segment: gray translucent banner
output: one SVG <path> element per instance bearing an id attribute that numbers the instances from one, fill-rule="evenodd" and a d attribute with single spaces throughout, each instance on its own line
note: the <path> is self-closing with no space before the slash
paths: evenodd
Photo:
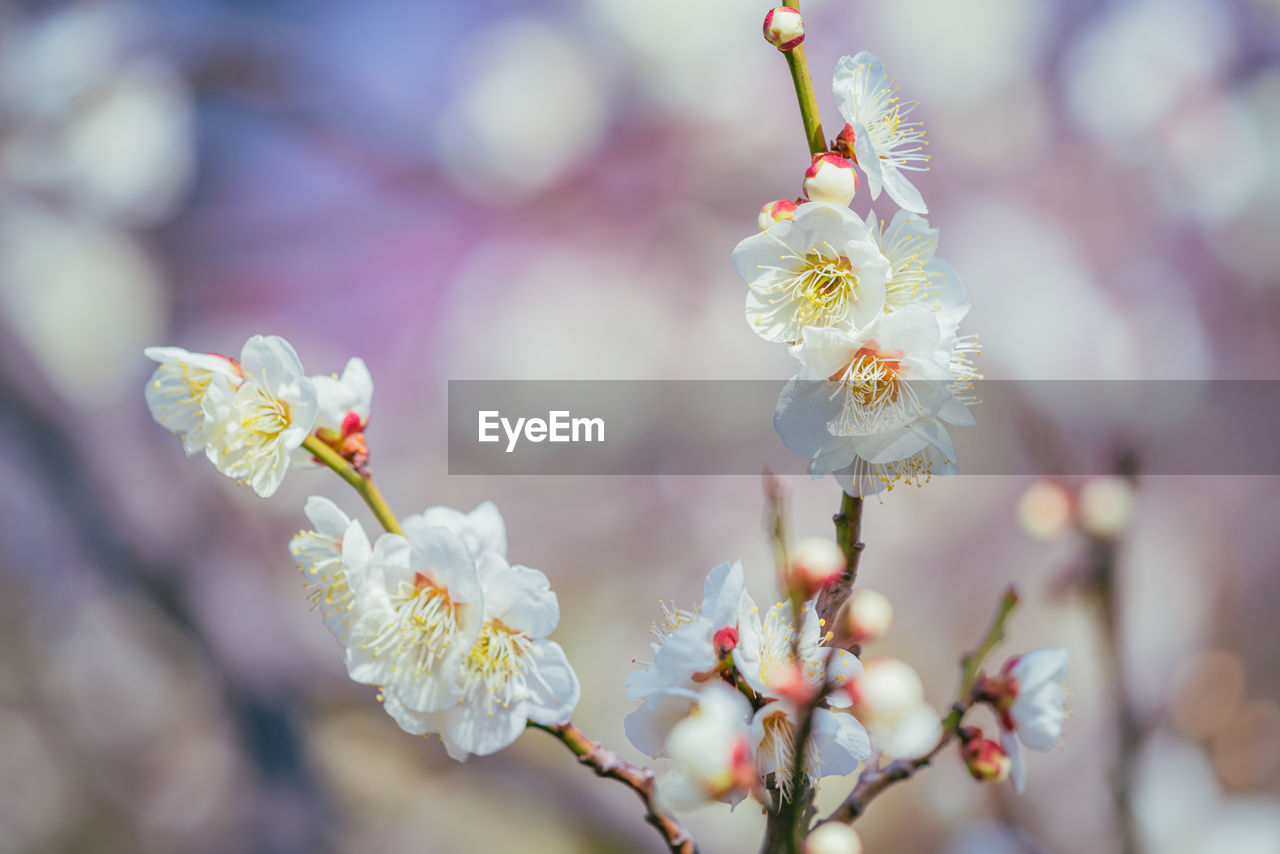
<path id="1" fill-rule="evenodd" d="M 778 474 L 804 473 L 808 460 L 788 451 L 773 428 L 773 413 L 785 381 L 449 381 L 448 458 L 450 475 L 757 475 L 766 468 Z M 980 381 L 973 384 L 975 427 L 950 427 L 962 475 L 1089 475 L 1115 471 L 1119 459 L 1147 474 L 1196 475 L 1280 475 L 1280 381 Z"/>

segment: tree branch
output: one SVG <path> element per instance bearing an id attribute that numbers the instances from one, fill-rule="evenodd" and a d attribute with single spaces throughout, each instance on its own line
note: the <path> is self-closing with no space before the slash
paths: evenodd
<path id="1" fill-rule="evenodd" d="M 617 780 L 635 792 L 645 807 L 645 820 L 659 832 L 671 854 L 697 854 L 698 849 L 691 835 L 674 817 L 667 813 L 657 804 L 655 777 L 652 769 L 635 766 L 595 742 L 570 722 L 550 726 L 530 722 L 527 726 L 545 731 L 566 745 L 578 758 L 580 763 L 592 769 L 596 776 Z"/>

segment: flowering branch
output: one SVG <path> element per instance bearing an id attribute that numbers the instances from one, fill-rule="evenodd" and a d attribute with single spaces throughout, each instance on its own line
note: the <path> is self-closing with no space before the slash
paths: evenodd
<path id="1" fill-rule="evenodd" d="M 316 458 L 330 468 L 358 492 L 388 533 L 403 534 L 401 527 L 370 477 L 360 471 L 314 434 L 306 437 L 301 444 Z"/>
<path id="2" fill-rule="evenodd" d="M 546 725 L 530 722 L 527 726 L 545 731 L 564 744 L 578 757 L 581 764 L 590 767 L 597 776 L 617 780 L 636 793 L 645 807 L 646 821 L 658 831 L 672 854 L 697 854 L 698 849 L 689 832 L 673 817 L 661 809 L 656 802 L 655 776 L 651 769 L 635 766 L 625 761 L 614 752 L 603 748 L 571 723 Z"/>
<path id="3" fill-rule="evenodd" d="M 808 146 L 811 154 L 818 154 L 827 150 L 811 76 L 808 67 L 803 45 L 798 44 L 793 47 L 783 51 L 793 82 L 801 114 Z M 799 11 L 798 0 L 785 0 L 784 7 Z"/>
<path id="4" fill-rule="evenodd" d="M 936 745 L 926 753 L 915 757 L 898 759 L 883 767 L 869 763 L 860 776 L 856 786 L 839 807 L 822 822 L 852 822 L 862 815 L 871 801 L 894 783 L 908 779 L 932 761 L 947 745 L 960 735 L 962 720 L 974 703 L 974 689 L 977 684 L 983 661 L 1004 637 L 1006 622 L 1019 601 L 1017 591 L 1011 586 L 1004 592 L 991 623 L 980 644 L 961 659 L 961 682 L 957 700 L 942 723 L 942 733 Z"/>

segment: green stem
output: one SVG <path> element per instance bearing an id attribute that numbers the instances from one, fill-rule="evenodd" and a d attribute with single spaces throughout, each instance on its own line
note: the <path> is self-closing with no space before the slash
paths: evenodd
<path id="1" fill-rule="evenodd" d="M 808 147 L 811 154 L 817 154 L 828 150 L 821 123 L 820 116 L 803 44 L 784 52 L 792 78 L 804 127 Z M 784 5 L 799 12 L 798 0 L 785 0 Z"/>
<path id="2" fill-rule="evenodd" d="M 372 480 L 360 472 L 332 448 L 314 435 L 309 435 L 302 444 L 312 455 L 334 471 L 359 493 L 386 531 L 397 534 L 403 534 L 401 527 Z"/>

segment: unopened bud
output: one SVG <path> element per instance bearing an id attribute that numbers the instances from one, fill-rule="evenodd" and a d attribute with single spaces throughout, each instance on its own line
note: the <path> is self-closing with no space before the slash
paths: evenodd
<path id="1" fill-rule="evenodd" d="M 886 634 L 892 621 L 893 611 L 890 601 L 881 593 L 867 589 L 854 590 L 840 612 L 840 627 L 842 639 L 855 643 L 869 643 L 880 639 Z"/>
<path id="2" fill-rule="evenodd" d="M 866 724 L 892 729 L 907 716 L 920 708 L 924 701 L 923 683 L 912 667 L 901 660 L 887 657 L 877 657 L 865 661 L 863 671 L 848 682 L 846 688 L 853 703 L 852 710 L 856 717 Z"/>
<path id="3" fill-rule="evenodd" d="M 715 632 L 713 638 L 713 642 L 718 659 L 723 658 L 734 650 L 738 644 L 739 634 L 736 627 L 724 627 Z"/>
<path id="4" fill-rule="evenodd" d="M 799 593 L 803 599 L 808 599 L 838 582 L 845 572 L 846 562 L 844 554 L 834 541 L 820 538 L 805 538 L 799 542 L 788 556 L 786 583 L 789 589 Z"/>
<path id="5" fill-rule="evenodd" d="M 1091 479 L 1084 485 L 1079 494 L 1079 516 L 1081 526 L 1089 533 L 1099 537 L 1114 537 L 1126 527 L 1132 515 L 1133 501 L 1133 489 L 1126 479 L 1116 476 L 1104 476 Z"/>
<path id="6" fill-rule="evenodd" d="M 856 193 L 857 185 L 857 176 L 852 164 L 845 158 L 833 153 L 821 153 L 814 156 L 810 167 L 806 170 L 803 185 L 804 197 L 810 201 L 823 202 L 846 206 L 851 203 Z"/>
<path id="7" fill-rule="evenodd" d="M 820 825 L 809 834 L 804 843 L 803 854 L 862 854 L 863 847 L 857 832 L 848 825 L 835 821 L 831 821 Z"/>
<path id="8" fill-rule="evenodd" d="M 769 690 L 780 698 L 802 706 L 811 702 L 818 690 L 803 667 L 793 660 L 787 659 L 766 679 Z"/>
<path id="9" fill-rule="evenodd" d="M 961 747 L 961 755 L 972 777 L 979 781 L 995 784 L 1002 783 L 1008 779 L 1012 764 L 1010 758 L 999 743 L 981 736 L 981 731 L 968 734 Z"/>
<path id="10" fill-rule="evenodd" d="M 843 156 L 856 163 L 857 161 L 854 145 L 856 137 L 855 130 L 851 124 L 847 123 L 837 136 L 835 142 L 835 150 Z"/>
<path id="11" fill-rule="evenodd" d="M 778 7 L 768 11 L 764 19 L 763 30 L 764 36 L 769 43 L 782 51 L 792 50 L 803 42 L 805 34 L 802 16 L 797 10 L 787 7 Z"/>
<path id="12" fill-rule="evenodd" d="M 1042 539 L 1054 539 L 1065 533 L 1070 525 L 1072 509 L 1072 499 L 1066 489 L 1054 482 L 1045 480 L 1034 483 L 1024 494 L 1018 504 L 1018 518 L 1025 530 L 1033 536 Z"/>
<path id="13" fill-rule="evenodd" d="M 758 218 L 758 225 L 761 231 L 767 230 L 773 224 L 786 220 L 793 220 L 797 206 L 794 201 L 783 199 L 770 202 L 762 206 Z"/>

